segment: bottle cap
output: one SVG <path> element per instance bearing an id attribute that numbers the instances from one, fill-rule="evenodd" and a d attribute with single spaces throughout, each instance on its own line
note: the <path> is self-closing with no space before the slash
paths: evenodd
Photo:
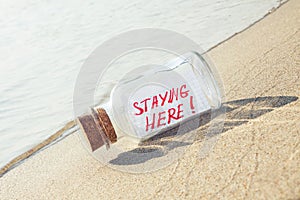
<path id="1" fill-rule="evenodd" d="M 117 141 L 117 136 L 115 132 L 114 128 L 108 115 L 104 109 L 102 108 L 97 108 L 96 110 L 92 108 L 91 110 L 91 114 L 86 114 L 82 116 L 78 117 L 78 121 L 83 132 L 87 138 L 88 141 L 93 152 L 105 144 L 108 149 L 111 143 L 113 143 Z"/>

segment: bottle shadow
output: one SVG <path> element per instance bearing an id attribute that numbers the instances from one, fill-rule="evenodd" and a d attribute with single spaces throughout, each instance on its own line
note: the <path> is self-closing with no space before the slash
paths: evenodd
<path id="1" fill-rule="evenodd" d="M 298 97 L 294 96 L 265 96 L 267 97 L 262 97 L 243 99 L 226 102 L 222 104 L 221 108 L 214 112 L 214 114 L 207 112 L 201 115 L 196 118 L 190 119 L 180 126 L 180 136 L 192 131 L 195 131 L 193 141 L 183 140 L 176 141 L 175 137 L 178 137 L 178 133 L 179 127 L 176 127 L 161 133 L 147 140 L 140 143 L 138 148 L 125 152 L 119 154 L 118 157 L 110 161 L 110 164 L 117 165 L 133 165 L 143 163 L 151 159 L 164 156 L 168 154 L 168 152 L 176 148 L 190 145 L 196 141 L 201 141 L 205 140 L 207 130 L 210 125 L 213 118 L 217 117 L 221 114 L 226 114 L 226 117 L 222 123 L 222 128 L 209 137 L 214 137 L 214 135 L 224 133 L 239 126 L 247 123 L 251 120 L 261 116 L 274 110 L 275 109 L 283 106 L 298 100 Z M 183 126 L 185 130 L 181 130 Z"/>

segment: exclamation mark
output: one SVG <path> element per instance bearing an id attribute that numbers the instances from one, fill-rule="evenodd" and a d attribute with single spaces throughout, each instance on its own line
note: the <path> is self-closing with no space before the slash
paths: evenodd
<path id="1" fill-rule="evenodd" d="M 190 106 L 193 114 L 196 113 L 194 109 L 195 109 L 193 102 L 193 96 L 190 96 Z"/>

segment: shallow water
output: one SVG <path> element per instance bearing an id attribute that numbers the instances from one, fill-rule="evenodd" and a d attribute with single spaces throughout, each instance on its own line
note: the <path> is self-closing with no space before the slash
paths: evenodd
<path id="1" fill-rule="evenodd" d="M 162 1 L 158 0 L 141 2 L 136 0 L 115 1 L 117 0 L 88 2 L 79 0 L 50 2 L 46 1 L 37 1 L 17 2 L 0 0 L 0 120 L 0 168 L 13 158 L 31 148 L 51 135 L 65 123 L 73 118 L 72 100 L 74 87 L 77 75 L 83 62 L 96 47 L 112 36 L 130 29 L 149 27 L 169 29 L 184 34 L 197 42 L 206 50 L 247 27 L 264 16 L 270 10 L 279 6 L 280 0 L 229 0 L 195 1 L 170 0 Z"/>

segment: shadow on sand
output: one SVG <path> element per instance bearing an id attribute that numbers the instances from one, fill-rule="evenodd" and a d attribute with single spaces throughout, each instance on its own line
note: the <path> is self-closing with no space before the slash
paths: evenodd
<path id="1" fill-rule="evenodd" d="M 205 139 L 205 135 L 212 119 L 218 115 L 217 112 L 226 114 L 226 117 L 222 123 L 222 129 L 218 130 L 216 134 L 221 134 L 238 126 L 245 124 L 251 120 L 270 112 L 277 108 L 281 107 L 299 99 L 295 96 L 268 96 L 266 97 L 261 97 L 244 99 L 225 102 L 218 111 L 216 111 L 214 115 L 209 112 L 205 113 L 198 117 L 187 121 L 184 126 L 185 130 L 181 130 L 181 134 L 185 134 L 196 129 L 196 134 L 193 141 L 200 141 Z M 175 141 L 174 138 L 178 136 L 178 127 L 175 127 L 170 130 L 166 131 L 139 144 L 138 148 L 119 154 L 117 158 L 110 161 L 110 164 L 117 165 L 131 165 L 143 163 L 151 159 L 164 156 L 166 155 L 168 151 L 172 150 L 178 147 L 186 146 L 192 144 L 192 142 Z"/>

